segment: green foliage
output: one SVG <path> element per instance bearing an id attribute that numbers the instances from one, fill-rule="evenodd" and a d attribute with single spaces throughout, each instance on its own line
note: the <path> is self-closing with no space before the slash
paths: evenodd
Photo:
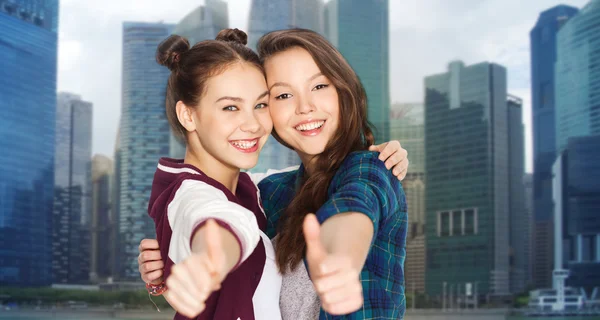
<path id="1" fill-rule="evenodd" d="M 99 291 L 73 290 L 46 288 L 16 288 L 0 288 L 0 303 L 14 302 L 20 304 L 31 304 L 58 305 L 65 304 L 70 301 L 83 302 L 87 303 L 91 306 L 113 306 L 121 303 L 127 308 L 143 307 L 154 306 L 150 300 L 148 294 L 145 290 L 131 291 Z M 152 299 L 161 309 L 169 307 L 163 297 L 152 297 Z"/>

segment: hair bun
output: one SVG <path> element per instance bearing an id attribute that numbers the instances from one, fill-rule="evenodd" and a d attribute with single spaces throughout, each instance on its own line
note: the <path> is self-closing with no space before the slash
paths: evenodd
<path id="1" fill-rule="evenodd" d="M 247 45 L 247 35 L 245 32 L 236 28 L 234 29 L 224 29 L 219 32 L 216 38 L 216 40 L 222 41 L 226 41 L 239 43 L 243 45 Z"/>
<path id="2" fill-rule="evenodd" d="M 159 44 L 156 54 L 156 61 L 160 64 L 168 68 L 172 71 L 177 69 L 180 58 L 182 54 L 190 49 L 189 41 L 185 38 L 177 35 L 172 35 Z"/>

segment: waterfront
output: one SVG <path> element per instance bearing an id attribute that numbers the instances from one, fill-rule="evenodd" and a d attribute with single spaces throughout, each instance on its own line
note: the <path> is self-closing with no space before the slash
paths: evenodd
<path id="1" fill-rule="evenodd" d="M 82 320 L 86 319 L 99 320 L 165 320 L 173 318 L 173 311 L 160 312 L 143 310 L 135 311 L 117 311 L 63 310 L 59 311 L 53 310 L 32 310 L 24 311 L 20 310 L 18 311 L 0 311 L 0 320 L 35 320 L 58 319 L 78 319 Z M 600 320 L 600 317 L 536 317 L 506 316 L 505 310 L 481 310 L 465 312 L 443 312 L 439 310 L 420 310 L 416 311 L 408 311 L 404 320 L 544 320 L 548 319 L 553 320 Z"/>

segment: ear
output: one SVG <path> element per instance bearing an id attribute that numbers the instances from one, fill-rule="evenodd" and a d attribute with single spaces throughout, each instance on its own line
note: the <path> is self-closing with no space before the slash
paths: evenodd
<path id="1" fill-rule="evenodd" d="M 178 101 L 176 105 L 176 111 L 178 119 L 180 123 L 188 132 L 192 132 L 196 130 L 196 125 L 194 117 L 194 109 L 186 105 L 182 101 Z"/>

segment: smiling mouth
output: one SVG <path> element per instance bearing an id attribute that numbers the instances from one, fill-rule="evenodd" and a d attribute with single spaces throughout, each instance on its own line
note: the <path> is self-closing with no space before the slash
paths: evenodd
<path id="1" fill-rule="evenodd" d="M 229 141 L 232 146 L 242 152 L 246 153 L 250 153 L 254 152 L 258 150 L 258 138 L 250 140 L 235 140 Z"/>
<path id="2" fill-rule="evenodd" d="M 316 121 L 299 125 L 295 127 L 296 130 L 304 132 L 311 131 L 319 129 L 324 125 L 325 121 L 323 120 L 319 121 Z"/>

